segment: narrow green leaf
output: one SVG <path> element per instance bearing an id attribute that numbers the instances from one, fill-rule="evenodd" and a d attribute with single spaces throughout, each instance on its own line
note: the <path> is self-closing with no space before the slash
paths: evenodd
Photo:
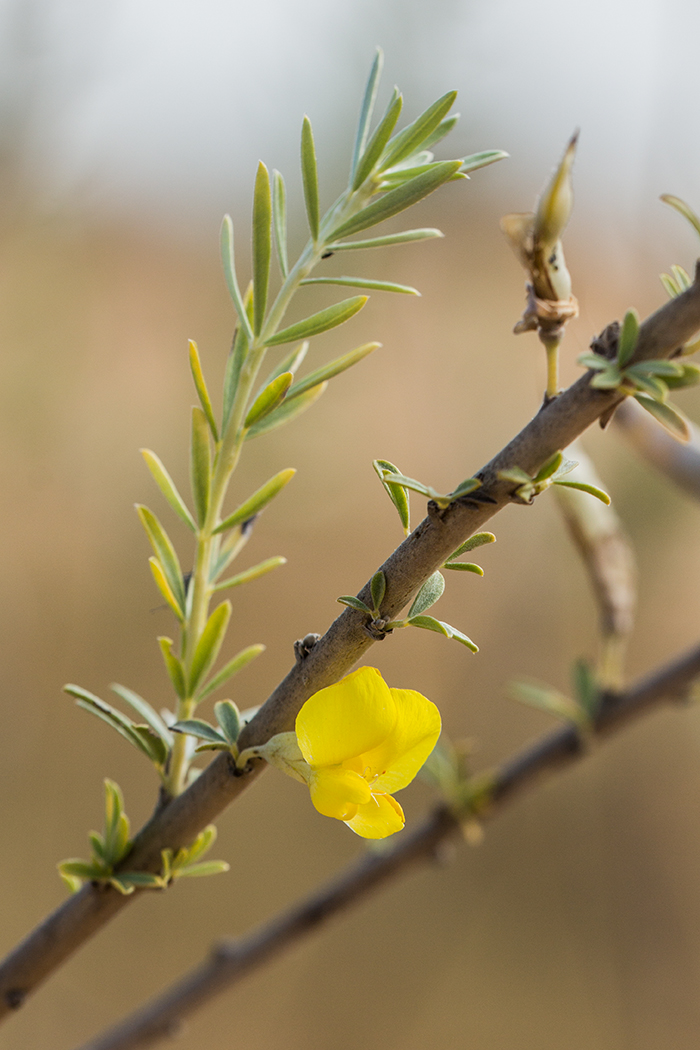
<path id="1" fill-rule="evenodd" d="M 181 568 L 173 546 L 167 534 L 156 517 L 147 507 L 137 504 L 136 509 L 143 526 L 151 543 L 152 547 L 178 605 L 184 614 L 185 602 L 185 592 Z"/>
<path id="2" fill-rule="evenodd" d="M 133 894 L 135 890 L 135 886 L 125 881 L 121 876 L 113 875 L 107 881 L 110 885 L 120 893 L 125 896 Z"/>
<path id="3" fill-rule="evenodd" d="M 425 612 L 438 601 L 445 589 L 445 579 L 439 571 L 435 571 L 429 578 L 420 588 L 408 612 L 407 617 L 409 620 L 415 616 L 419 616 Z"/>
<path id="4" fill-rule="evenodd" d="M 175 869 L 183 863 L 189 864 L 205 855 L 214 844 L 217 838 L 217 828 L 211 823 L 199 833 L 193 842 L 188 848 L 179 850 L 174 860 Z"/>
<path id="5" fill-rule="evenodd" d="M 185 867 L 178 870 L 177 875 L 178 878 L 188 877 L 201 877 L 224 873 L 230 870 L 230 865 L 222 860 L 217 861 L 207 861 Z"/>
<path id="6" fill-rule="evenodd" d="M 214 705 L 215 716 L 222 731 L 229 743 L 236 743 L 241 729 L 240 713 L 236 705 L 230 700 L 223 700 Z"/>
<path id="7" fill-rule="evenodd" d="M 354 596 L 348 596 L 340 596 L 335 600 L 338 602 L 365 614 L 373 618 L 373 612 L 363 601 Z"/>
<path id="8" fill-rule="evenodd" d="M 212 590 L 218 592 L 250 582 L 287 563 L 287 559 L 282 556 L 274 556 L 242 572 L 217 584 Z"/>
<path id="9" fill-rule="evenodd" d="M 261 644 L 254 644 L 241 651 L 225 664 L 223 668 L 212 678 L 198 694 L 198 698 L 200 702 L 206 699 L 265 650 L 265 646 Z"/>
<path id="10" fill-rule="evenodd" d="M 157 889 L 161 889 L 165 888 L 165 883 L 162 877 L 152 873 L 140 871 L 138 872 L 120 872 L 111 879 L 112 884 L 117 882 L 128 889 L 140 888 L 145 889 L 150 888 Z"/>
<path id="11" fill-rule="evenodd" d="M 572 668 L 572 684 L 574 693 L 579 705 L 592 721 L 597 716 L 601 698 L 601 692 L 592 669 L 588 662 L 583 659 L 577 659 Z"/>
<path id="12" fill-rule="evenodd" d="M 209 427 L 205 413 L 196 405 L 192 410 L 191 446 L 190 467 L 192 493 L 200 527 L 204 525 L 208 510 L 211 475 L 211 456 Z"/>
<path id="13" fill-rule="evenodd" d="M 465 158 L 460 169 L 461 172 L 466 173 L 479 169 L 494 163 L 503 159 L 509 158 L 509 154 L 500 150 L 489 150 L 480 152 L 469 156 Z"/>
<path id="14" fill-rule="evenodd" d="M 380 569 L 372 578 L 370 586 L 374 610 L 379 614 L 386 590 L 386 578 L 384 573 Z"/>
<path id="15" fill-rule="evenodd" d="M 579 727 L 588 727 L 588 721 L 585 713 L 575 701 L 553 689 L 526 682 L 516 682 L 511 685 L 509 692 L 513 699 L 544 711 Z"/>
<path id="16" fill-rule="evenodd" d="M 484 576 L 484 570 L 479 565 L 472 563 L 453 561 L 444 562 L 443 568 L 453 570 L 470 572 L 480 576 Z"/>
<path id="17" fill-rule="evenodd" d="M 373 466 L 383 486 L 397 510 L 406 536 L 410 533 L 410 513 L 408 492 L 403 486 L 385 481 L 384 477 L 385 473 L 400 475 L 398 469 L 388 461 L 378 459 L 373 461 Z"/>
<path id="18" fill-rule="evenodd" d="M 288 401 L 292 400 L 340 374 L 360 361 L 382 345 L 377 342 L 369 342 L 343 355 L 332 362 L 312 372 L 290 388 L 287 397 Z"/>
<path id="19" fill-rule="evenodd" d="M 663 202 L 668 204 L 680 213 L 693 227 L 700 236 L 700 219 L 692 209 L 681 199 L 672 195 L 663 194 L 660 198 Z"/>
<path id="20" fill-rule="evenodd" d="M 219 731 L 203 720 L 197 719 L 187 719 L 175 723 L 172 728 L 174 732 L 195 736 L 198 738 L 228 746 L 226 739 Z"/>
<path id="21" fill-rule="evenodd" d="M 546 480 L 556 473 L 559 469 L 563 461 L 563 453 L 559 451 L 549 458 L 540 469 L 533 479 L 536 483 Z"/>
<path id="22" fill-rule="evenodd" d="M 154 557 L 149 557 L 149 564 L 155 582 L 163 597 L 179 621 L 184 623 L 184 613 L 170 587 L 162 567 L 158 559 Z"/>
<path id="23" fill-rule="evenodd" d="M 671 268 L 674 277 L 678 286 L 681 291 L 687 290 L 693 282 L 688 273 L 682 266 L 673 264 Z"/>
<path id="24" fill-rule="evenodd" d="M 196 526 L 193 518 L 185 504 L 168 472 L 157 455 L 148 449 L 140 449 L 141 453 L 157 485 L 172 508 L 192 531 L 196 533 Z"/>
<path id="25" fill-rule="evenodd" d="M 610 497 L 605 491 L 587 483 L 571 481 L 555 481 L 554 484 L 562 487 L 566 487 L 581 490 L 595 497 L 606 505 L 610 505 L 611 501 Z"/>
<path id="26" fill-rule="evenodd" d="M 680 294 L 681 290 L 676 281 L 668 274 L 664 273 L 659 275 L 663 286 L 670 298 L 675 298 Z"/>
<path id="27" fill-rule="evenodd" d="M 191 694 L 195 694 L 200 683 L 206 676 L 217 657 L 227 629 L 231 611 L 231 605 L 229 601 L 224 601 L 212 612 L 196 646 L 189 673 L 189 690 Z"/>
<path id="28" fill-rule="evenodd" d="M 158 640 L 168 674 L 178 697 L 182 699 L 186 696 L 186 685 L 185 681 L 184 668 L 181 660 L 172 653 L 173 640 L 164 636 L 160 636 Z"/>
<path id="29" fill-rule="evenodd" d="M 304 394 L 293 399 L 286 398 L 281 405 L 260 422 L 248 430 L 246 434 L 246 440 L 260 436 L 290 422 L 309 408 L 327 389 L 328 383 L 324 382 L 309 390 Z"/>
<path id="30" fill-rule="evenodd" d="M 253 302 L 253 330 L 256 336 L 260 333 L 264 319 L 267 302 L 269 279 L 272 238 L 272 204 L 269 174 L 262 160 L 258 165 L 254 193 L 252 236 Z"/>
<path id="31" fill-rule="evenodd" d="M 378 84 L 383 64 L 383 51 L 378 47 L 375 56 L 366 85 L 361 105 L 351 164 L 350 178 L 352 183 L 360 158 L 365 150 L 375 104 Z"/>
<path id="32" fill-rule="evenodd" d="M 691 433 L 686 420 L 678 411 L 667 402 L 661 403 L 643 394 L 638 394 L 636 399 L 662 426 L 678 440 L 685 442 L 690 440 Z"/>
<path id="33" fill-rule="evenodd" d="M 661 402 L 665 402 L 668 392 L 668 388 L 663 381 L 647 373 L 643 370 L 637 371 L 632 371 L 636 366 L 630 366 L 626 372 L 626 376 L 638 391 L 648 394 L 652 398 Z"/>
<path id="34" fill-rule="evenodd" d="M 279 171 L 274 170 L 272 184 L 272 199 L 273 221 L 275 236 L 275 243 L 278 261 L 282 277 L 286 278 L 288 274 L 287 237 L 286 190 L 283 177 Z"/>
<path id="35" fill-rule="evenodd" d="M 236 329 L 230 353 L 227 360 L 224 377 L 223 394 L 222 435 L 226 433 L 229 423 L 238 388 L 241 371 L 249 350 L 249 340 L 244 327 L 239 324 Z M 245 308 L 252 311 L 252 286 L 249 287 L 246 297 Z"/>
<path id="36" fill-rule="evenodd" d="M 205 743 L 200 745 L 195 748 L 194 753 L 197 754 L 209 751 L 231 751 L 230 745 L 226 742 L 221 743 Z"/>
<path id="37" fill-rule="evenodd" d="M 442 120 L 431 134 L 423 141 L 422 145 L 423 149 L 430 150 L 447 136 L 451 132 L 458 122 L 460 118 L 460 114 L 454 114 Z"/>
<path id="38" fill-rule="evenodd" d="M 479 650 L 478 646 L 465 634 L 452 626 L 448 624 L 443 623 L 443 626 L 447 628 L 450 633 L 449 637 L 457 641 L 469 649 L 472 653 L 477 653 Z"/>
<path id="39" fill-rule="evenodd" d="M 246 416 L 244 426 L 250 428 L 263 419 L 277 408 L 285 398 L 294 378 L 293 372 L 283 372 L 270 382 L 263 390 L 254 401 Z"/>
<path id="40" fill-rule="evenodd" d="M 636 310 L 631 309 L 626 312 L 620 331 L 618 346 L 617 360 L 620 367 L 624 368 L 626 364 L 630 361 L 636 348 L 639 334 L 639 316 Z"/>
<path id="41" fill-rule="evenodd" d="M 154 765 L 162 769 L 164 767 L 169 755 L 169 750 L 162 739 L 153 732 L 149 726 L 134 724 L 132 729 L 142 742 L 144 749 L 149 756 Z"/>
<path id="42" fill-rule="evenodd" d="M 203 410 L 206 416 L 212 435 L 214 442 L 218 441 L 218 432 L 208 391 L 202 369 L 197 345 L 193 340 L 189 340 L 189 355 L 190 365 L 196 390 Z"/>
<path id="43" fill-rule="evenodd" d="M 383 470 L 382 479 L 386 484 L 391 484 L 400 486 L 405 489 L 409 489 L 415 491 L 431 499 L 435 492 L 432 488 L 404 475 Z"/>
<path id="44" fill-rule="evenodd" d="M 293 467 L 281 471 L 268 481 L 221 523 L 213 532 L 217 534 L 226 530 L 241 522 L 248 520 L 261 511 L 288 483 L 297 472 Z"/>
<path id="45" fill-rule="evenodd" d="M 309 118 L 305 115 L 303 121 L 301 139 L 301 161 L 304 195 L 309 226 L 312 238 L 315 243 L 318 239 L 319 219 L 319 208 L 317 162 L 313 134 Z"/>
<path id="46" fill-rule="evenodd" d="M 459 484 L 451 494 L 449 494 L 449 499 L 444 496 L 442 503 L 445 499 L 448 503 L 467 495 L 481 486 L 481 482 L 475 478 L 469 478 Z M 436 502 L 441 503 L 438 499 Z"/>
<path id="47" fill-rule="evenodd" d="M 234 246 L 234 234 L 233 225 L 230 215 L 224 215 L 221 232 L 221 250 L 224 273 L 228 289 L 238 316 L 239 325 L 244 329 L 249 344 L 253 343 L 253 333 L 247 313 L 244 307 L 243 301 L 238 284 L 235 269 Z"/>
<path id="48" fill-rule="evenodd" d="M 92 851 L 96 859 L 100 862 L 106 863 L 106 859 L 105 842 L 103 836 L 96 832 L 90 832 L 88 837 L 90 842 Z"/>
<path id="49" fill-rule="evenodd" d="M 461 160 L 443 162 L 432 167 L 430 171 L 418 176 L 402 186 L 388 192 L 334 230 L 332 234 L 333 238 L 345 237 L 373 226 L 408 208 L 433 192 L 453 175 L 460 168 Z"/>
<path id="50" fill-rule="evenodd" d="M 411 124 L 402 130 L 389 145 L 381 161 L 381 170 L 391 167 L 416 151 L 439 125 L 451 108 L 457 96 L 457 91 L 451 91 L 442 96 L 425 111 Z"/>
<path id="51" fill-rule="evenodd" d="M 320 311 L 286 328 L 264 341 L 266 345 L 273 346 L 308 338 L 326 331 L 345 322 L 361 310 L 367 301 L 368 296 L 355 296 Z"/>
<path id="52" fill-rule="evenodd" d="M 138 735 L 133 732 L 131 721 L 115 708 L 88 691 L 74 684 L 69 684 L 63 687 L 65 692 L 76 698 L 78 706 L 99 718 L 114 729 L 125 739 L 139 750 L 144 751 L 144 746 Z"/>
<path id="53" fill-rule="evenodd" d="M 160 716 L 147 701 L 134 691 L 117 683 L 113 683 L 110 688 L 137 712 L 143 718 L 168 746 L 172 746 L 173 739 L 170 731 Z M 159 641 L 172 644 L 171 639 L 159 639 Z"/>
<path id="54" fill-rule="evenodd" d="M 616 366 L 610 365 L 602 371 L 601 371 L 592 378 L 590 382 L 591 387 L 598 389 L 615 389 L 621 385 L 623 378 Z"/>
<path id="55" fill-rule="evenodd" d="M 578 363 L 584 367 L 598 371 L 607 369 L 612 363 L 602 355 L 591 352 L 580 354 L 577 359 Z"/>
<path id="56" fill-rule="evenodd" d="M 676 377 L 670 376 L 665 378 L 666 385 L 671 389 L 681 388 L 698 384 L 700 381 L 700 368 L 692 363 L 686 363 L 681 366 L 682 370 L 682 374 Z"/>
<path id="57" fill-rule="evenodd" d="M 363 288 L 372 290 L 392 292 L 417 296 L 422 295 L 418 290 L 410 286 L 402 285 L 397 283 L 358 277 L 340 276 L 342 277 L 321 277 L 304 279 L 299 284 L 304 285 L 336 285 Z"/>
<path id="58" fill-rule="evenodd" d="M 473 641 L 461 632 L 444 622 L 436 619 L 430 616 L 422 615 L 418 615 L 411 618 L 406 622 L 412 626 L 433 631 L 441 634 L 448 638 L 453 638 L 463 644 L 473 652 L 478 652 L 478 648 Z"/>
<path id="59" fill-rule="evenodd" d="M 299 369 L 305 358 L 310 345 L 308 341 L 304 341 L 297 347 L 284 356 L 267 377 L 265 381 L 258 392 L 260 393 L 275 379 L 279 377 L 282 373 L 289 372 L 295 375 Z"/>
<path id="60" fill-rule="evenodd" d="M 495 535 L 489 532 L 481 532 L 473 535 L 456 549 L 451 556 L 450 561 L 483 545 L 492 543 L 497 541 Z"/>
<path id="61" fill-rule="evenodd" d="M 92 880 L 104 877 L 104 872 L 96 865 L 77 858 L 72 858 L 61 862 L 56 866 L 61 875 L 74 876 L 81 879 Z"/>
<path id="62" fill-rule="evenodd" d="M 353 192 L 357 190 L 372 172 L 389 139 L 401 113 L 403 102 L 402 97 L 396 88 L 393 93 L 383 117 L 370 139 L 354 174 L 351 183 L 351 188 Z"/>
<path id="63" fill-rule="evenodd" d="M 340 251 L 366 249 L 407 243 L 429 239 L 443 238 L 444 234 L 436 228 L 419 228 L 385 236 L 352 242 L 336 242 L 329 244 L 327 250 L 334 253 Z"/>
<path id="64" fill-rule="evenodd" d="M 683 374 L 683 365 L 678 362 L 664 359 L 650 359 L 629 366 L 626 370 L 627 375 L 651 375 L 665 378 L 669 377 L 674 378 Z"/>

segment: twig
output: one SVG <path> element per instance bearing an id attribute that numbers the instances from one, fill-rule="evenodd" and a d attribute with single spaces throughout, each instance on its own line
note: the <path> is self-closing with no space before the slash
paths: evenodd
<path id="1" fill-rule="evenodd" d="M 691 440 L 686 444 L 680 443 L 652 420 L 647 412 L 629 398 L 616 412 L 613 422 L 615 427 L 642 458 L 646 460 L 685 491 L 696 499 L 700 498 L 700 429 L 690 422 Z"/>
<path id="2" fill-rule="evenodd" d="M 288 911 L 261 926 L 245 938 L 224 941 L 212 951 L 210 958 L 138 1011 L 101 1036 L 85 1044 L 80 1050 L 137 1050 L 177 1031 L 182 1019 L 343 910 L 365 898 L 374 889 L 404 871 L 415 862 L 433 860 L 440 844 L 459 830 L 459 820 L 442 804 L 416 829 L 379 854 L 369 854 L 328 885 Z M 575 728 L 567 726 L 551 732 L 515 755 L 497 770 L 491 792 L 492 804 L 479 816 L 486 820 L 543 777 L 588 755 Z M 646 679 L 623 694 L 608 694 L 597 721 L 596 734 L 603 737 L 662 701 L 684 698 L 693 679 L 700 674 L 700 646 Z"/>
<path id="3" fill-rule="evenodd" d="M 498 479 L 499 472 L 517 466 L 533 475 L 555 452 L 565 448 L 603 413 L 608 412 L 622 399 L 618 392 L 592 389 L 588 373 L 561 394 L 547 403 L 516 437 L 476 475 L 483 484 L 473 495 L 456 501 L 442 512 L 429 503 L 428 516 L 381 567 L 388 582 L 381 614 L 393 619 L 430 575 L 443 564 L 459 545 L 511 501 L 512 484 Z M 0 965 L 0 1019 L 22 1004 L 29 994 L 82 944 L 140 893 L 125 898 L 109 887 L 86 885 L 38 926 Z M 346 608 L 307 656 L 293 667 L 241 735 L 241 748 L 265 742 L 273 734 L 290 729 L 301 706 L 313 693 L 343 677 L 372 644 L 361 613 Z M 161 849 L 185 846 L 245 789 L 262 764 L 246 776 L 238 776 L 229 755 L 221 754 L 185 792 L 157 811 L 136 837 L 133 849 L 122 865 L 129 870 L 161 870 Z M 641 327 L 634 361 L 668 357 L 700 329 L 700 283 L 697 270 L 695 282 L 689 289 L 651 315 Z M 358 596 L 370 602 L 369 582 Z"/>

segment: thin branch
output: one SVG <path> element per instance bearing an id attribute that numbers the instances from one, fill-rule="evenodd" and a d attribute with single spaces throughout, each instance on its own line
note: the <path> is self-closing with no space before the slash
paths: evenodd
<path id="1" fill-rule="evenodd" d="M 628 399 L 616 412 L 613 423 L 615 427 L 642 458 L 649 462 L 668 478 L 696 499 L 700 498 L 700 429 L 692 423 L 688 423 L 691 434 L 690 440 L 687 444 L 679 442 L 655 422 L 645 410 L 632 399 Z"/>
<path id="2" fill-rule="evenodd" d="M 554 453 L 569 446 L 588 426 L 622 400 L 618 392 L 591 388 L 589 372 L 541 409 L 531 422 L 476 475 L 482 482 L 481 488 L 441 511 L 429 503 L 428 516 L 381 567 L 388 582 L 381 614 L 393 619 L 426 580 L 461 543 L 510 502 L 512 484 L 498 479 L 499 471 L 517 466 L 533 475 Z M 141 893 L 123 897 L 110 887 L 86 885 L 38 926 L 0 965 L 0 1019 L 22 1004 L 29 994 L 103 925 Z M 373 643 L 361 614 L 347 608 L 303 660 L 299 660 L 242 733 L 241 748 L 265 742 L 274 734 L 290 729 L 301 706 L 313 693 L 344 676 Z M 162 849 L 186 845 L 252 782 L 263 763 L 246 776 L 238 776 L 229 755 L 221 754 L 185 792 L 157 811 L 136 837 L 132 851 L 122 865 L 129 870 L 160 871 Z M 667 358 L 700 329 L 700 282 L 697 270 L 695 282 L 689 289 L 651 315 L 642 326 L 634 360 Z M 358 595 L 366 602 L 370 600 L 369 582 Z"/>
<path id="3" fill-rule="evenodd" d="M 85 1044 L 80 1050 L 137 1050 L 175 1033 L 184 1018 L 342 911 L 362 900 L 373 890 L 408 869 L 414 862 L 434 860 L 440 845 L 460 828 L 459 818 L 442 804 L 417 828 L 381 853 L 367 854 L 327 886 L 243 938 L 224 941 L 214 949 L 209 958 L 152 1001 L 100 1037 Z M 552 731 L 505 762 L 496 772 L 491 795 L 493 802 L 479 817 L 487 820 L 540 779 L 590 754 L 573 726 Z M 645 713 L 660 702 L 684 698 L 692 682 L 700 673 L 700 646 L 622 694 L 608 694 L 595 727 L 601 737 L 619 729 L 630 719 Z"/>

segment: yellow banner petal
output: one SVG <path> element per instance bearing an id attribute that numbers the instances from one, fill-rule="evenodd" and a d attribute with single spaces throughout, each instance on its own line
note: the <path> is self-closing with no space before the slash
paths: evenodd
<path id="1" fill-rule="evenodd" d="M 412 690 L 390 689 L 396 703 L 397 719 L 394 729 L 384 742 L 372 751 L 362 756 L 369 767 L 369 780 L 374 792 L 394 792 L 407 786 L 414 778 L 435 746 L 441 731 L 441 719 L 437 707 L 420 693 Z"/>
<path id="2" fill-rule="evenodd" d="M 396 722 L 396 706 L 391 692 L 376 668 L 363 667 L 347 676 L 339 682 L 316 693 L 304 704 L 296 720 L 297 739 L 304 758 L 314 768 L 338 765 L 376 747 L 390 734 Z"/>

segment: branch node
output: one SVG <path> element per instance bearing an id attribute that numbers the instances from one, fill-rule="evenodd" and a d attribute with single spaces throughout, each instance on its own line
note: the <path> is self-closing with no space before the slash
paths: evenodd
<path id="1" fill-rule="evenodd" d="M 309 654 L 311 650 L 317 643 L 320 639 L 321 635 L 317 633 L 308 633 L 303 639 L 299 639 L 294 642 L 294 651 L 296 662 L 301 663 Z"/>

